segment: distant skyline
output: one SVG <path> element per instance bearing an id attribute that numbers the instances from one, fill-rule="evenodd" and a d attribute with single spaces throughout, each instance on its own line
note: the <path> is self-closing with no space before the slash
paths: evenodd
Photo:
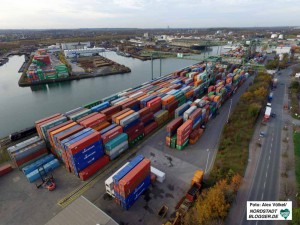
<path id="1" fill-rule="evenodd" d="M 182 28 L 231 27 L 256 27 L 279 26 L 299 26 L 300 22 L 299 18 L 300 4 L 300 0 L 194 0 L 88 0 L 1 0 L 0 13 L 0 29 L 43 29 L 86 28 L 168 28 Z"/>

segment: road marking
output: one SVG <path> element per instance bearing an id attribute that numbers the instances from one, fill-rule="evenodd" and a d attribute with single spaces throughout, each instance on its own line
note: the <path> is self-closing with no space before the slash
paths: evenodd
<path id="1" fill-rule="evenodd" d="M 269 155 L 269 159 L 268 159 L 270 162 L 270 153 Z"/>
<path id="2" fill-rule="evenodd" d="M 209 159 L 210 153 L 210 151 L 208 151 L 208 155 L 205 169 L 205 173 L 206 173 Z M 209 150 L 208 148 L 207 150 Z"/>
<path id="3" fill-rule="evenodd" d="M 266 180 L 264 183 L 264 190 L 266 185 Z"/>
<path id="4" fill-rule="evenodd" d="M 269 165 L 269 164 L 268 162 L 267 169 L 268 171 Z"/>
<path id="5" fill-rule="evenodd" d="M 267 179 L 268 170 L 266 173 L 266 177 Z"/>
<path id="6" fill-rule="evenodd" d="M 263 200 L 264 194 L 263 192 L 262 195 L 261 200 Z"/>
<path id="7" fill-rule="evenodd" d="M 257 225 L 258 223 L 258 222 L 257 220 L 255 224 Z"/>

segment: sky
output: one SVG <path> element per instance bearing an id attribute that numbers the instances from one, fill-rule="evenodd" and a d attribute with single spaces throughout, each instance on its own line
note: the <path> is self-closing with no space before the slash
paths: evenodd
<path id="1" fill-rule="evenodd" d="M 300 0 L 46 0 L 0 0 L 0 29 L 51 29 L 74 28 L 168 28 L 194 28 L 217 27 L 243 27 L 286 26 L 300 26 Z"/>

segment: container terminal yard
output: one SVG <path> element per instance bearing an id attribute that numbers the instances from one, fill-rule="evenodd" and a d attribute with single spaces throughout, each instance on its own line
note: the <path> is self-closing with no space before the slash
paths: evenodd
<path id="1" fill-rule="evenodd" d="M 19 208 L 12 220 L 11 216 L 4 216 L 4 224 L 10 224 L 25 222 L 29 224 L 44 224 L 61 210 L 61 207 L 66 207 L 82 194 L 120 224 L 157 224 L 165 222 L 174 214 L 176 209 L 187 210 L 201 188 L 203 177 L 211 168 L 217 149 L 217 143 L 223 126 L 230 113 L 230 109 L 235 106 L 240 96 L 246 89 L 253 78 L 247 67 L 218 62 L 200 62 L 169 75 L 158 78 L 134 88 L 126 90 L 63 113 L 58 113 L 36 121 L 35 127 L 38 134 L 7 149 L 14 166 L 23 171 L 15 170 L 3 177 L 1 181 L 6 183 L 3 188 L 7 195 L 5 211 L 12 212 L 16 204 L 26 203 L 26 207 Z M 41 191 L 31 193 L 36 186 L 31 182 L 50 190 L 55 190 L 51 194 Z M 49 213 L 36 213 L 30 217 L 26 216 L 32 210 L 40 211 L 44 209 Z M 16 193 L 21 193 L 22 201 L 9 198 Z M 31 134 L 32 130 L 23 131 Z M 3 170 L 8 172 L 10 168 Z M 186 192 L 186 198 L 182 199 Z"/>
<path id="2" fill-rule="evenodd" d="M 100 54 L 106 50 L 102 48 L 69 49 L 63 51 L 57 47 L 48 46 L 48 49 L 39 49 L 30 55 L 32 56 L 28 58 L 27 57 L 25 62 L 19 70 L 22 74 L 18 82 L 19 86 L 23 87 L 37 85 L 81 79 L 117 74 L 128 73 L 131 71 L 128 67 L 119 64 L 98 54 Z M 63 46 L 68 44 L 66 42 Z"/>

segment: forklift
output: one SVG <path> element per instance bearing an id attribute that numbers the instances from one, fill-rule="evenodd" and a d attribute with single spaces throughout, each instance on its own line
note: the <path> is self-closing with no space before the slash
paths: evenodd
<path id="1" fill-rule="evenodd" d="M 56 186 L 52 172 L 51 174 L 46 172 L 44 167 L 43 165 L 39 167 L 38 166 L 38 170 L 41 180 L 43 181 L 39 184 L 36 184 L 37 189 L 38 188 L 42 187 L 48 190 L 49 191 L 53 191 L 56 187 Z"/>

